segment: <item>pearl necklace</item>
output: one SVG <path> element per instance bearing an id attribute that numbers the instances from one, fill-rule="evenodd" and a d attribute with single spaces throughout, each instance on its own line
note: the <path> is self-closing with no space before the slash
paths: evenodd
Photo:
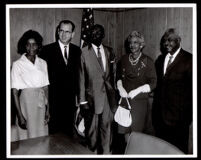
<path id="1" fill-rule="evenodd" d="M 129 54 L 129 60 L 131 64 L 132 65 L 136 65 L 138 62 L 142 54 L 141 51 L 139 55 L 135 60 L 132 55 L 133 54 Z"/>

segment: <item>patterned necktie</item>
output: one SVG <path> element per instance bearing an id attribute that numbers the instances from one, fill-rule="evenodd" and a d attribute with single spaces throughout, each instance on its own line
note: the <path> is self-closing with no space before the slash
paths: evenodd
<path id="1" fill-rule="evenodd" d="M 102 69 L 104 70 L 102 59 L 101 52 L 100 53 L 100 48 L 98 46 L 97 51 L 97 55 L 98 61 Z"/>
<path id="2" fill-rule="evenodd" d="M 170 54 L 168 64 L 167 65 L 167 69 L 169 67 L 172 62 L 172 60 L 173 56 L 171 55 Z"/>
<path id="3" fill-rule="evenodd" d="M 68 59 L 67 54 L 67 46 L 64 46 L 64 56 L 67 62 Z"/>

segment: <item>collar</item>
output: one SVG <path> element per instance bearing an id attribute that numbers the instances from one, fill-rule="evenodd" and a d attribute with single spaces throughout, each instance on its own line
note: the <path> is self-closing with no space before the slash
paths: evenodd
<path id="1" fill-rule="evenodd" d="M 181 49 L 181 47 L 179 47 L 176 52 L 172 55 L 169 53 L 167 55 L 168 57 L 173 56 L 173 60 L 174 60 L 176 56 L 177 56 Z"/>
<path id="2" fill-rule="evenodd" d="M 26 55 L 28 53 L 24 53 L 23 55 L 22 53 L 21 60 L 26 61 L 32 64 L 34 64 L 27 58 Z M 33 63 L 36 64 L 38 60 L 38 55 L 36 55 L 35 59 L 35 63 Z"/>
<path id="3" fill-rule="evenodd" d="M 91 43 L 94 50 L 97 50 L 98 46 L 97 46 L 92 43 Z M 101 49 L 103 49 L 103 45 L 101 43 L 99 47 Z"/>
<path id="4" fill-rule="evenodd" d="M 23 55 L 22 53 L 21 59 L 23 60 L 27 60 L 27 57 L 25 56 L 26 54 L 25 52 Z"/>
<path id="5" fill-rule="evenodd" d="M 68 49 L 69 47 L 69 43 L 66 45 L 63 44 L 60 40 L 58 40 L 60 48 L 63 49 L 65 45 L 66 47 L 67 46 Z"/>

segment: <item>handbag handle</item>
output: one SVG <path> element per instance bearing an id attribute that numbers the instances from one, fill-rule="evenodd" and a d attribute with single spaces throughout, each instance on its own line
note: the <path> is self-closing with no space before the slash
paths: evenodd
<path id="1" fill-rule="evenodd" d="M 125 97 L 128 105 L 129 110 L 131 110 L 131 107 L 127 97 Z M 119 101 L 119 106 L 122 100 L 122 96 Z"/>

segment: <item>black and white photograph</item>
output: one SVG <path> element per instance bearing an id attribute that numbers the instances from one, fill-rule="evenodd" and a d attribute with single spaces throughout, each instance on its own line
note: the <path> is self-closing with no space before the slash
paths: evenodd
<path id="1" fill-rule="evenodd" d="M 197 111 L 197 3 L 153 3 L 89 4 L 6 4 L 6 106 L 6 158 L 161 158 L 194 158 L 198 157 Z"/>

